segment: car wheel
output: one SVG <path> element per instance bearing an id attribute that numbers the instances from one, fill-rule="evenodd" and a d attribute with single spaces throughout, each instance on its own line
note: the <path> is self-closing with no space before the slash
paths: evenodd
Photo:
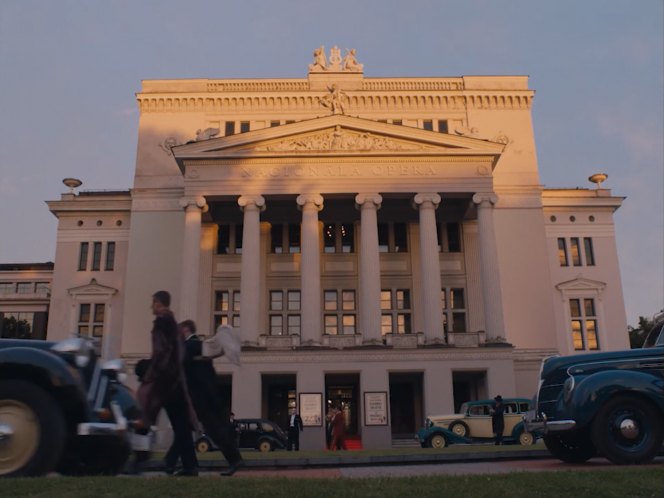
<path id="1" fill-rule="evenodd" d="M 596 450 L 590 439 L 587 435 L 578 433 L 572 434 L 548 434 L 543 437 L 544 441 L 547 448 L 553 456 L 565 462 L 572 463 L 582 463 L 595 456 Z"/>
<path id="2" fill-rule="evenodd" d="M 519 435 L 518 440 L 520 444 L 524 446 L 528 446 L 534 444 L 534 437 L 532 433 L 526 431 L 522 431 Z"/>
<path id="3" fill-rule="evenodd" d="M 600 453 L 615 464 L 637 464 L 651 461 L 657 454 L 662 444 L 663 434 L 663 427 L 661 415 L 649 402 L 630 396 L 618 396 L 608 401 L 598 412 L 592 426 L 592 439 Z"/>
<path id="4" fill-rule="evenodd" d="M 19 380 L 0 381 L 0 476 L 33 476 L 46 474 L 54 469 L 63 452 L 67 432 L 63 413 L 60 407 L 46 391 L 31 383 Z"/>
<path id="5" fill-rule="evenodd" d="M 273 447 L 272 448 L 272 443 L 268 440 L 262 439 L 264 440 L 260 440 L 258 446 L 258 450 L 261 452 L 268 452 L 272 451 Z"/>
<path id="6" fill-rule="evenodd" d="M 459 437 L 466 437 L 469 433 L 469 427 L 464 422 L 460 421 L 454 421 L 449 426 L 449 430 Z"/>
<path id="7" fill-rule="evenodd" d="M 96 436 L 92 438 L 88 437 L 75 439 L 72 443 L 68 445 L 62 458 L 57 467 L 57 471 L 64 475 L 77 476 L 116 475 L 122 471 L 131 453 L 130 443 L 124 438 L 112 436 Z"/>
<path id="8" fill-rule="evenodd" d="M 205 453 L 209 451 L 210 451 L 210 442 L 206 439 L 208 438 L 200 438 L 196 443 L 196 448 L 197 452 L 201 453 Z"/>
<path id="9" fill-rule="evenodd" d="M 447 442 L 444 436 L 440 434 L 435 434 L 429 438 L 428 442 L 428 446 L 432 448 L 436 448 L 439 449 L 444 448 L 447 446 Z"/>

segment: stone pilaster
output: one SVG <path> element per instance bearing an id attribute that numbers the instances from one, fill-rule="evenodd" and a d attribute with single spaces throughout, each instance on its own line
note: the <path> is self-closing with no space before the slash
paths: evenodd
<path id="1" fill-rule="evenodd" d="M 486 328 L 486 342 L 504 341 L 506 336 L 504 323 L 503 306 L 498 258 L 493 215 L 493 207 L 498 199 L 494 193 L 476 193 L 473 197 L 473 202 L 477 204 L 478 220 L 478 230 L 480 250 L 480 264 Z"/>
<path id="2" fill-rule="evenodd" d="M 320 266 L 320 251 L 318 213 L 323 207 L 323 197 L 318 194 L 302 194 L 297 197 L 296 201 L 302 212 L 301 233 L 301 246 L 302 250 L 301 259 L 301 345 L 321 345 L 321 289 Z"/>
<path id="3" fill-rule="evenodd" d="M 425 339 L 427 343 L 444 342 L 442 321 L 440 263 L 438 245 L 435 212 L 442 199 L 437 193 L 419 193 L 413 199 L 414 205 L 418 207 L 419 213 L 420 259 L 421 270 L 424 328 Z"/>
<path id="4" fill-rule="evenodd" d="M 242 195 L 237 201 L 244 214 L 243 223 L 243 233 L 241 267 L 241 280 L 240 285 L 241 297 L 240 318 L 242 343 L 249 345 L 257 345 L 259 332 L 259 318 L 262 312 L 260 306 L 260 212 L 265 209 L 265 199 L 259 195 L 248 196 Z"/>
<path id="5" fill-rule="evenodd" d="M 180 307 L 177 319 L 182 320 L 188 319 L 197 320 L 197 316 L 200 263 L 201 239 L 201 224 L 202 212 L 207 211 L 207 204 L 203 197 L 183 198 L 179 201 L 180 206 L 185 209 L 185 221 L 181 271 Z"/>
<path id="6" fill-rule="evenodd" d="M 360 315 L 359 330 L 363 337 L 364 344 L 383 344 L 381 334 L 380 287 L 380 264 L 378 244 L 377 213 L 382 201 L 382 196 L 377 193 L 360 193 L 355 197 L 356 206 L 361 210 L 359 278 L 359 309 Z"/>

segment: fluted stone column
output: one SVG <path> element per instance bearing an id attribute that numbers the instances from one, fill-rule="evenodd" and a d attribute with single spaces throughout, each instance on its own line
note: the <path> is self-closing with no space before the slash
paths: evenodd
<path id="1" fill-rule="evenodd" d="M 238 203 L 244 214 L 243 225 L 243 235 L 241 265 L 241 280 L 240 284 L 241 298 L 240 317 L 242 343 L 249 345 L 257 345 L 259 333 L 259 320 L 261 312 L 260 305 L 260 213 L 265 207 L 265 200 L 261 195 L 243 196 L 238 199 Z"/>
<path id="2" fill-rule="evenodd" d="M 486 330 L 486 338 L 488 342 L 506 337 L 504 322 L 503 305 L 500 281 L 499 263 L 497 255 L 497 248 L 493 216 L 493 207 L 498 199 L 494 193 L 476 193 L 473 197 L 473 202 L 477 204 L 478 220 L 478 230 L 480 249 L 480 263 L 482 287 L 482 292 L 484 303 Z"/>
<path id="3" fill-rule="evenodd" d="M 201 232 L 201 224 L 202 212 L 206 211 L 208 207 L 203 197 L 195 198 L 182 198 L 179 203 L 185 210 L 185 220 L 181 272 L 180 305 L 178 320 L 188 319 L 197 320 L 198 297 L 200 264 Z"/>
<path id="4" fill-rule="evenodd" d="M 381 329 L 380 290 L 380 266 L 378 242 L 377 213 L 382 201 L 382 196 L 377 193 L 359 193 L 355 199 L 356 205 L 361 211 L 361 220 L 359 274 L 359 309 L 360 313 L 359 330 L 363 335 L 363 344 L 382 344 Z"/>
<path id="5" fill-rule="evenodd" d="M 320 249 L 318 219 L 318 213 L 323 207 L 323 197 L 318 194 L 304 194 L 297 197 L 296 201 L 302 212 L 301 233 L 301 264 L 300 268 L 301 274 L 301 345 L 319 345 L 321 340 L 321 289 L 320 266 Z"/>
<path id="6" fill-rule="evenodd" d="M 420 263 L 421 267 L 424 331 L 426 343 L 444 342 L 441 303 L 441 288 L 440 267 L 435 212 L 442 199 L 437 193 L 418 193 L 413 200 L 419 211 Z"/>

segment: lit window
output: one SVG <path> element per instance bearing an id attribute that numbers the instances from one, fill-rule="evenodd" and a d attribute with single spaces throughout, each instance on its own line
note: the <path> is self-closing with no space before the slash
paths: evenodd
<path id="1" fill-rule="evenodd" d="M 101 338 L 103 335 L 105 311 L 105 305 L 102 303 L 81 303 L 79 306 L 78 333 L 82 336 Z"/>
<path id="2" fill-rule="evenodd" d="M 448 332 L 462 333 L 467 331 L 466 317 L 467 311 L 465 303 L 465 290 L 462 288 L 446 288 L 441 290 L 441 308 L 443 312 L 443 331 L 446 336 Z"/>
<path id="3" fill-rule="evenodd" d="M 385 289 L 381 291 L 381 332 L 383 335 L 389 333 L 407 334 L 411 333 L 411 314 L 410 289 Z"/>
<path id="4" fill-rule="evenodd" d="M 571 254 L 572 262 L 574 266 L 581 266 L 581 258 L 579 242 L 579 238 L 571 238 L 570 240 Z"/>
<path id="5" fill-rule="evenodd" d="M 326 313 L 324 317 L 326 334 L 348 334 L 352 335 L 356 333 L 356 291 L 348 289 L 337 290 L 335 289 L 329 289 L 324 291 L 324 308 Z"/>
<path id="6" fill-rule="evenodd" d="M 236 290 L 215 290 L 214 317 L 215 328 L 220 325 L 229 325 L 235 327 L 239 327 L 240 323 L 240 292 Z"/>
<path id="7" fill-rule="evenodd" d="M 284 332 L 284 323 L 287 327 L 286 334 L 300 334 L 300 317 L 299 313 L 292 313 L 293 310 L 299 312 L 300 308 L 301 299 L 299 290 L 270 290 L 270 312 L 269 316 L 270 326 L 270 335 L 282 335 Z M 286 302 L 283 301 L 285 296 Z"/>
<path id="8" fill-rule="evenodd" d="M 596 311 L 594 299 L 590 298 L 577 298 L 569 300 L 571 327 L 573 345 L 575 350 L 599 350 L 598 331 Z"/>

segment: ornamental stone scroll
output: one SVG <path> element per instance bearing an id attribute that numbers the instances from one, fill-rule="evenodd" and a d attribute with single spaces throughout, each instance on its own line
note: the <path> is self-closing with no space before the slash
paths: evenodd
<path id="1" fill-rule="evenodd" d="M 414 196 L 413 201 L 414 207 L 423 207 L 427 203 L 431 203 L 435 210 L 438 207 L 441 201 L 441 196 L 436 193 L 419 193 Z"/>
<path id="2" fill-rule="evenodd" d="M 184 197 L 180 199 L 178 203 L 180 207 L 186 210 L 190 207 L 194 207 L 198 208 L 203 212 L 207 212 L 209 208 L 205 198 L 201 196 L 196 197 Z"/>
<path id="3" fill-rule="evenodd" d="M 490 192 L 483 192 L 481 193 L 475 193 L 472 198 L 473 203 L 477 204 L 478 208 L 483 207 L 490 207 L 496 204 L 498 200 L 498 196 L 494 193 Z"/>
<path id="4" fill-rule="evenodd" d="M 243 195 L 239 197 L 237 202 L 243 212 L 247 207 L 256 206 L 261 212 L 265 210 L 265 198 L 261 195 Z"/>
<path id="5" fill-rule="evenodd" d="M 299 209 L 302 210 L 308 205 L 315 207 L 317 211 L 322 211 L 324 203 L 324 199 L 321 195 L 316 193 L 317 194 L 303 194 L 299 195 L 296 199 L 297 204 Z"/>
<path id="6" fill-rule="evenodd" d="M 372 203 L 376 209 L 380 209 L 382 202 L 382 196 L 377 193 L 361 193 L 356 195 L 355 202 L 356 208 L 360 209 L 366 203 Z"/>

